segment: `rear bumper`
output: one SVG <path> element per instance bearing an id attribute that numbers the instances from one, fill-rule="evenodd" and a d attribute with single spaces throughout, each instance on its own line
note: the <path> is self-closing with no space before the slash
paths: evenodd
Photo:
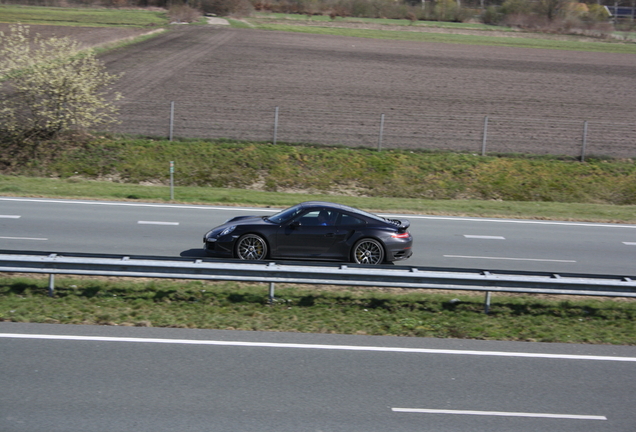
<path id="1" fill-rule="evenodd" d="M 386 254 L 385 261 L 390 262 L 404 260 L 410 258 L 413 254 L 413 239 L 410 235 L 406 238 L 396 238 L 392 237 L 388 239 L 385 239 L 385 250 Z"/>
<path id="2" fill-rule="evenodd" d="M 396 251 L 392 251 L 388 253 L 388 261 L 396 261 L 403 260 L 407 259 L 411 257 L 413 253 L 412 248 L 407 248 L 409 249 L 404 249 Z"/>

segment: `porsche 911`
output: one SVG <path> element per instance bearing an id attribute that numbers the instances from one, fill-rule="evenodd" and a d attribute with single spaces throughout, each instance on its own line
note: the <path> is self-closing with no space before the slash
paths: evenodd
<path id="1" fill-rule="evenodd" d="M 271 216 L 238 216 L 207 232 L 203 238 L 205 254 L 209 256 L 234 258 L 243 260 L 292 259 L 341 261 L 373 265 L 407 259 L 412 255 L 413 238 L 408 230 L 410 223 L 407 219 L 390 219 L 348 206 L 327 202 L 314 202 L 300 203 Z"/>

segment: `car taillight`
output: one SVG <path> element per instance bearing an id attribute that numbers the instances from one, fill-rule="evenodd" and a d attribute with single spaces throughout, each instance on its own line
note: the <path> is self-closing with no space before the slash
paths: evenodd
<path id="1" fill-rule="evenodd" d="M 407 232 L 402 232 L 404 233 L 398 233 L 392 234 L 392 238 L 409 238 L 410 236 L 411 235 Z"/>

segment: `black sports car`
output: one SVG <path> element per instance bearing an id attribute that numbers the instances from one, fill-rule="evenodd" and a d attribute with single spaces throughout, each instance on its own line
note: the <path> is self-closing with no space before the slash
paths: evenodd
<path id="1" fill-rule="evenodd" d="M 407 220 L 387 219 L 352 207 L 326 202 L 304 202 L 284 210 L 272 216 L 241 216 L 235 217 L 206 233 L 203 239 L 206 255 L 238 258 L 244 260 L 287 259 L 305 259 L 349 261 L 361 264 L 377 264 L 405 259 L 411 257 L 413 240 L 408 230 L 411 223 Z"/>

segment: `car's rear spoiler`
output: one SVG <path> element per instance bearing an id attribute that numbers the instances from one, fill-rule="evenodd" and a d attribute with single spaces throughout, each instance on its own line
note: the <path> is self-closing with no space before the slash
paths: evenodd
<path id="1" fill-rule="evenodd" d="M 403 232 L 407 230 L 410 226 L 410 221 L 406 219 L 389 219 L 389 221 L 398 226 L 398 230 Z"/>

